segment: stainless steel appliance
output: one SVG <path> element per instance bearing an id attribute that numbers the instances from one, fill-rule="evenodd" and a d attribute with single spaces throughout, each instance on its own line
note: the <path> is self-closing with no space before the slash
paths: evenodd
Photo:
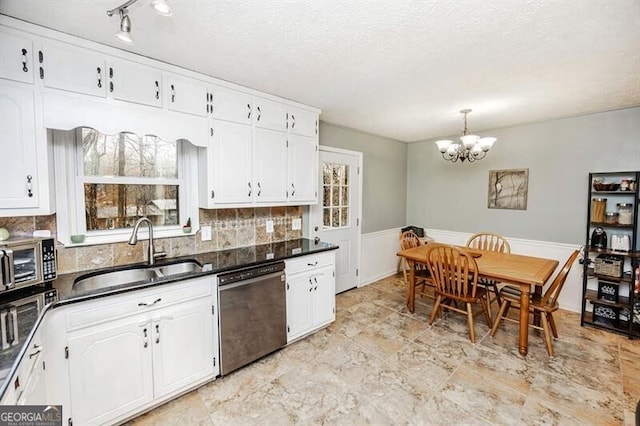
<path id="1" fill-rule="evenodd" d="M 286 345 L 286 282 L 283 261 L 266 265 L 239 270 L 219 275 L 218 280 L 220 339 L 221 375 L 227 374 Z"/>
<path id="2" fill-rule="evenodd" d="M 4 379 L 10 370 L 17 354 L 34 326 L 42 309 L 48 304 L 57 300 L 57 290 L 41 286 L 31 286 L 31 287 L 0 296 L 0 382 Z"/>
<path id="3" fill-rule="evenodd" d="M 49 281 L 55 279 L 57 271 L 56 262 L 55 240 L 51 238 L 15 238 L 0 242 L 0 292 L 10 291 Z"/>

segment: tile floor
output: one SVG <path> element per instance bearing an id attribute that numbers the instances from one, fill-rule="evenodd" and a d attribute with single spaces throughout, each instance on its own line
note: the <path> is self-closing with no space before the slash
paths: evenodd
<path id="1" fill-rule="evenodd" d="M 470 424 L 523 425 L 540 424 L 597 425 L 612 424 L 635 425 L 634 406 L 640 397 L 640 342 L 592 328 L 580 327 L 578 314 L 560 311 L 556 318 L 560 338 L 555 341 L 556 357 L 548 358 L 542 337 L 538 331 L 530 329 L 529 355 L 523 359 L 517 352 L 517 325 L 505 321 L 494 338 L 489 336 L 489 330 L 481 315 L 476 318 L 476 345 L 468 341 L 465 317 L 452 312 L 429 326 L 427 322 L 432 304 L 429 298 L 418 299 L 415 314 L 409 314 L 404 305 L 404 286 L 401 275 L 338 295 L 336 321 L 330 326 L 232 374 L 208 384 L 133 420 L 132 425 L 181 425 L 396 424 L 431 425 Z"/>

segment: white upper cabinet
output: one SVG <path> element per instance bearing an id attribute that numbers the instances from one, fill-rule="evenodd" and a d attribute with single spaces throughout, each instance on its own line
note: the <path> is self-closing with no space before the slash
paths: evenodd
<path id="1" fill-rule="evenodd" d="M 318 137 L 318 115 L 313 112 L 295 108 L 289 108 L 288 121 L 288 129 L 291 134 L 313 137 Z"/>
<path id="2" fill-rule="evenodd" d="M 213 118 L 221 120 L 230 121 L 237 123 L 248 124 L 252 124 L 254 113 L 252 96 L 248 94 L 219 86 L 214 86 L 212 90 L 213 99 L 212 103 L 213 109 Z"/>
<path id="3" fill-rule="evenodd" d="M 254 191 L 252 161 L 252 126 L 219 120 L 213 120 L 212 127 L 213 134 L 205 153 L 199 152 L 199 172 L 201 177 L 200 190 L 200 201 L 201 207 L 212 207 L 216 205 L 243 204 L 251 203 Z"/>
<path id="4" fill-rule="evenodd" d="M 47 143 L 45 127 L 61 129 L 89 126 L 111 132 L 126 130 L 152 134 L 171 139 L 187 139 L 199 147 L 199 182 L 200 202 L 203 207 L 240 207 L 260 205 L 312 204 L 317 202 L 317 180 L 318 110 L 160 62 L 0 15 L 0 94 L 2 131 L 0 145 L 2 149 L 0 176 L 3 180 L 0 195 L 0 215 L 49 214 L 55 211 L 52 199 L 52 146 Z"/>
<path id="5" fill-rule="evenodd" d="M 287 109 L 286 105 L 260 98 L 254 98 L 254 123 L 256 127 L 285 132 L 287 124 Z"/>
<path id="6" fill-rule="evenodd" d="M 108 72 L 106 68 L 105 56 L 96 54 L 92 51 L 53 41 L 46 41 L 38 52 L 38 71 L 45 87 L 102 97 L 106 97 Z"/>
<path id="7" fill-rule="evenodd" d="M 40 208 L 42 212 L 46 212 L 48 208 L 49 197 L 47 180 L 48 176 L 47 150 L 44 129 L 36 126 L 35 102 L 35 95 L 33 89 L 26 86 L 21 86 L 0 80 L 0 139 L 0 215 L 36 214 L 34 210 Z"/>
<path id="8" fill-rule="evenodd" d="M 3 78 L 26 83 L 33 83 L 34 78 L 33 43 L 30 39 L 23 37 L 0 31 L 0 78 Z"/>
<path id="9" fill-rule="evenodd" d="M 256 128 L 254 132 L 253 150 L 254 156 L 254 172 L 253 179 L 255 188 L 254 199 L 257 203 L 277 203 L 286 201 L 286 170 L 287 164 L 286 137 L 285 133 L 266 129 Z"/>
<path id="10" fill-rule="evenodd" d="M 288 201 L 295 203 L 313 203 L 317 202 L 317 195 L 318 145 L 317 138 L 293 135 L 288 135 L 288 152 L 287 156 L 288 160 L 288 179 L 287 183 Z"/>
<path id="11" fill-rule="evenodd" d="M 212 94 L 208 89 L 207 85 L 200 81 L 172 74 L 165 74 L 165 83 L 166 103 L 169 110 L 176 111 L 202 117 L 207 117 L 213 109 L 212 100 Z"/>
<path id="12" fill-rule="evenodd" d="M 130 61 L 118 59 L 111 59 L 109 63 L 108 76 L 109 74 L 109 91 L 113 99 L 136 103 L 151 106 L 162 107 L 162 73 L 159 69 L 146 66 Z"/>

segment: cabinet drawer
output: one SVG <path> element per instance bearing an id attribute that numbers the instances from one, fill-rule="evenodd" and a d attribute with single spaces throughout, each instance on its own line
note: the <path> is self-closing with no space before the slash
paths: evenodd
<path id="1" fill-rule="evenodd" d="M 85 328 L 89 326 L 164 307 L 189 300 L 212 295 L 214 286 L 216 282 L 214 275 L 176 283 L 175 283 L 122 295 L 107 296 L 90 302 L 82 302 L 76 306 L 69 307 L 66 317 L 68 331 Z"/>
<path id="2" fill-rule="evenodd" d="M 306 256 L 289 260 L 285 260 L 285 270 L 288 275 L 290 275 L 330 265 L 334 264 L 334 255 L 332 251 L 327 253 L 323 253 Z"/>

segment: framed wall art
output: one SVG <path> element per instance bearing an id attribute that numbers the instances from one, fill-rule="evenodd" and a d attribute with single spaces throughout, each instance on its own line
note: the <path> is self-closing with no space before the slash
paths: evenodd
<path id="1" fill-rule="evenodd" d="M 527 210 L 528 182 L 528 169 L 509 169 L 507 170 L 489 170 L 489 176 L 488 199 L 488 208 L 503 209 Z"/>

